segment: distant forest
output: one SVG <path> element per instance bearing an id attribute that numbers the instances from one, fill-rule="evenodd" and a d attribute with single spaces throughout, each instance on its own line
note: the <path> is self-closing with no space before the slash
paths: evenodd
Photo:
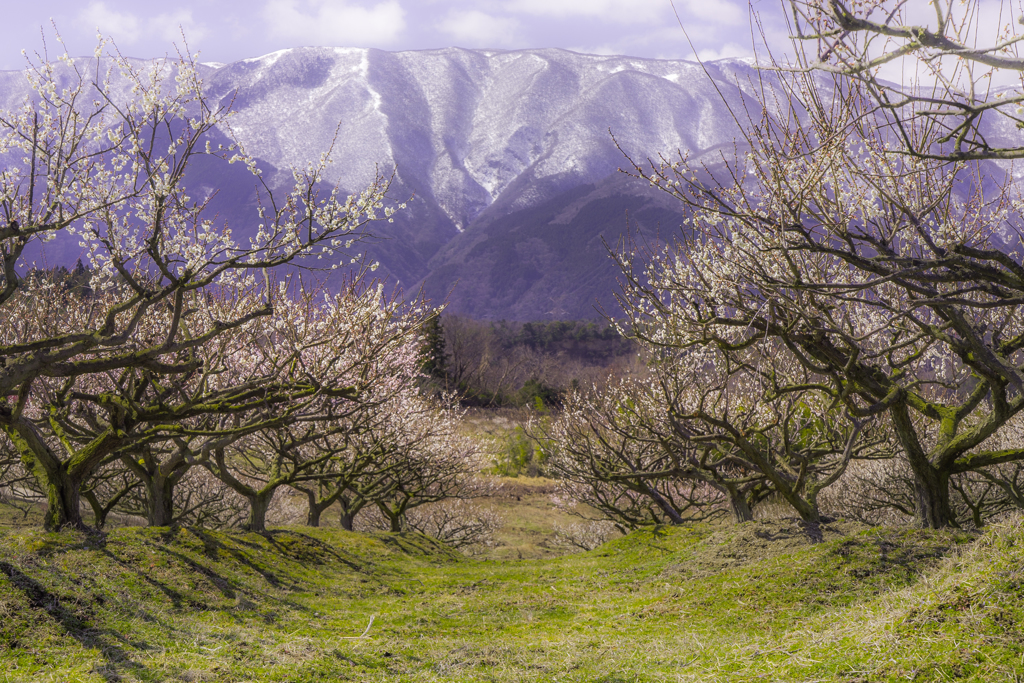
<path id="1" fill-rule="evenodd" d="M 455 315 L 441 315 L 430 320 L 426 331 L 425 370 L 436 387 L 457 392 L 465 405 L 485 407 L 559 405 L 565 393 L 574 387 L 605 383 L 609 376 L 635 372 L 641 365 L 636 362 L 638 349 L 632 341 L 623 338 L 611 325 L 585 321 L 516 322 L 510 321 L 487 322 Z"/>

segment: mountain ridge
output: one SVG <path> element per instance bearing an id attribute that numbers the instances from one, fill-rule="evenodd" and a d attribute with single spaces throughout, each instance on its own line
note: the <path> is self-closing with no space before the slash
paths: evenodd
<path id="1" fill-rule="evenodd" d="M 527 320 L 566 316 L 593 317 L 594 293 L 615 291 L 614 275 L 591 257 L 602 238 L 613 244 L 626 227 L 626 213 L 657 212 L 655 223 L 667 223 L 673 208 L 637 182 L 636 192 L 617 174 L 626 153 L 638 159 L 685 151 L 698 158 L 732 143 L 738 130 L 730 112 L 756 103 L 751 97 L 758 73 L 748 60 L 723 60 L 702 66 L 686 61 L 583 54 L 556 48 L 529 50 L 471 50 L 458 47 L 393 53 L 370 48 L 291 48 L 225 65 L 199 64 L 206 94 L 214 102 L 232 105 L 231 133 L 262 166 L 271 185 L 282 189 L 292 180 L 287 168 L 314 163 L 325 149 L 333 150 L 326 180 L 357 193 L 379 169 L 397 169 L 390 196 L 397 202 L 416 195 L 408 209 L 397 214 L 393 225 L 373 226 L 382 238 L 365 248 L 369 256 L 380 261 L 389 281 L 408 290 L 420 288 L 436 303 L 447 298 L 453 311 L 482 317 Z M 197 170 L 189 185 L 223 189 L 215 208 L 240 236 L 252 229 L 254 195 L 245 178 Z M 619 201 L 588 191 L 581 195 L 621 213 L 586 226 L 536 213 L 539 206 L 565 211 L 584 185 L 617 195 Z M 481 295 L 487 271 L 537 273 L 534 284 Z M 0 72 L 0 106 L 10 106 L 29 90 L 19 72 Z M 586 252 L 593 287 L 573 287 L 569 273 L 582 274 L 574 261 Z M 51 246 L 52 261 L 75 263 L 74 245 Z M 511 234 L 536 241 L 516 249 L 498 248 Z M 554 305 L 543 304 L 539 285 L 563 290 L 548 293 Z M 567 249 L 563 231 L 571 229 L 579 249 Z"/>

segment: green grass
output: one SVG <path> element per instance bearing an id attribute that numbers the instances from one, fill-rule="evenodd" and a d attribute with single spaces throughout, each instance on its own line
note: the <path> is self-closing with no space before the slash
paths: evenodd
<path id="1" fill-rule="evenodd" d="M 502 487 L 497 495 L 480 501 L 502 515 L 505 524 L 495 535 L 496 546 L 482 550 L 483 556 L 492 559 L 527 559 L 550 558 L 565 554 L 565 550 L 553 544 L 556 524 L 568 525 L 580 520 L 553 506 L 551 496 L 556 490 L 554 480 L 542 478 L 519 477 L 502 479 Z"/>
<path id="2" fill-rule="evenodd" d="M 10 527 L 41 526 L 42 524 L 44 508 L 40 506 L 24 505 L 15 506 L 3 500 L 0 500 L 0 529 Z"/>
<path id="3" fill-rule="evenodd" d="M 630 534 L 589 553 L 531 560 L 468 559 L 415 534 L 367 536 L 335 530 L 281 529 L 264 535 L 179 529 L 118 529 L 104 536 L 22 530 L 0 531 L 0 680 L 7 681 L 756 681 L 1015 681 L 1024 674 L 1024 527 L 1019 520 L 991 530 L 977 541 L 965 533 L 863 528 L 842 522 L 822 527 L 819 538 L 796 522 L 781 520 L 730 526 L 660 529 Z"/>

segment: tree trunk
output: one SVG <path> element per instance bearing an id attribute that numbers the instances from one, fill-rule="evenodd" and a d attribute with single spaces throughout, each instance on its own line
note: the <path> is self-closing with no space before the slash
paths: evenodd
<path id="1" fill-rule="evenodd" d="M 734 515 L 735 521 L 738 523 L 748 522 L 753 520 L 753 514 L 744 492 L 735 487 L 729 487 L 728 491 L 731 509 Z"/>
<path id="2" fill-rule="evenodd" d="M 925 467 L 916 467 L 912 461 L 911 466 L 914 473 L 915 505 L 916 509 L 916 523 L 923 528 L 937 529 L 955 526 L 955 520 L 951 509 L 949 495 L 949 474 L 935 468 L 929 464 Z"/>
<path id="3" fill-rule="evenodd" d="M 324 508 L 318 504 L 317 499 L 316 492 L 312 490 L 307 490 L 305 491 L 308 501 L 308 508 L 306 525 L 312 527 L 319 527 L 322 512 Z"/>
<path id="4" fill-rule="evenodd" d="M 378 502 L 377 506 L 381 513 L 388 519 L 391 532 L 398 533 L 403 531 L 404 523 L 404 505 L 397 511 L 392 510 L 388 505 Z"/>
<path id="5" fill-rule="evenodd" d="M 65 528 L 73 528 L 83 530 L 88 529 L 81 518 L 81 480 L 67 476 L 63 471 L 55 476 L 51 476 L 40 482 L 44 487 L 47 497 L 47 508 L 44 518 L 44 528 L 49 531 L 58 531 Z"/>
<path id="6" fill-rule="evenodd" d="M 324 512 L 339 499 L 341 495 L 341 491 L 336 491 L 322 499 L 318 500 L 316 490 L 294 487 L 306 494 L 308 501 L 307 522 L 307 526 L 316 527 L 320 527 L 322 513 Z M 346 506 L 342 503 L 342 515 L 344 518 Z"/>
<path id="7" fill-rule="evenodd" d="M 121 457 L 122 462 L 136 477 L 143 485 L 145 493 L 147 524 L 151 527 L 168 527 L 174 523 L 174 490 L 176 485 L 191 467 L 180 454 L 164 462 L 138 459 L 136 454 L 126 454 Z"/>
<path id="8" fill-rule="evenodd" d="M 915 513 L 916 523 L 923 528 L 937 529 L 954 526 L 955 522 L 949 502 L 949 473 L 941 471 L 932 465 L 920 444 L 905 406 L 895 407 L 890 411 L 894 427 L 914 475 L 915 503 Z"/>
<path id="9" fill-rule="evenodd" d="M 174 516 L 173 503 L 173 482 L 171 477 L 161 475 L 159 472 L 144 482 L 146 488 L 147 510 L 147 521 L 149 527 L 167 527 L 172 525 Z"/>
<path id="10" fill-rule="evenodd" d="M 353 532 L 354 518 L 364 506 L 366 504 L 365 500 L 358 498 L 354 500 L 343 494 L 339 494 L 338 501 L 341 508 L 340 521 L 341 527 L 345 530 Z"/>
<path id="11" fill-rule="evenodd" d="M 788 488 L 780 489 L 779 493 L 786 501 L 799 515 L 804 522 L 816 523 L 820 522 L 820 515 L 816 505 L 806 500 L 797 493 Z"/>
<path id="12" fill-rule="evenodd" d="M 641 481 L 640 486 L 641 492 L 653 500 L 669 519 L 673 525 L 681 525 L 686 523 L 679 513 L 657 490 Z"/>
<path id="13" fill-rule="evenodd" d="M 52 452 L 36 429 L 28 420 L 19 419 L 11 424 L 4 425 L 4 430 L 18 451 L 25 466 L 34 476 L 47 497 L 47 508 L 43 521 L 45 530 L 58 531 L 64 528 L 88 529 L 81 518 L 81 485 L 101 463 L 104 456 L 121 445 L 124 440 L 109 430 L 73 455 L 65 462 Z"/>
<path id="14" fill-rule="evenodd" d="M 266 515 L 274 493 L 274 489 L 268 492 L 262 492 L 248 497 L 250 505 L 250 516 L 246 528 L 250 531 L 259 532 L 261 533 L 266 531 Z"/>
<path id="15" fill-rule="evenodd" d="M 97 530 L 102 530 L 105 525 L 105 521 L 108 514 L 109 510 L 105 508 L 93 491 L 87 491 L 81 494 L 91 506 L 94 518 L 94 525 Z"/>
<path id="16" fill-rule="evenodd" d="M 124 487 L 109 500 L 105 503 L 100 501 L 94 490 L 85 489 L 80 495 L 87 500 L 93 510 L 95 528 L 102 529 L 105 525 L 106 519 L 109 514 L 126 495 L 134 488 L 134 484 L 129 484 Z"/>

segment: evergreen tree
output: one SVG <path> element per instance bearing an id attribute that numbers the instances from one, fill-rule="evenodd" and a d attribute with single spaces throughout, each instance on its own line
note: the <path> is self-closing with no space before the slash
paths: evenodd
<path id="1" fill-rule="evenodd" d="M 447 376 L 447 367 L 444 334 L 439 313 L 426 321 L 423 328 L 423 345 L 422 349 L 423 359 L 422 370 L 426 375 L 444 380 Z"/>

